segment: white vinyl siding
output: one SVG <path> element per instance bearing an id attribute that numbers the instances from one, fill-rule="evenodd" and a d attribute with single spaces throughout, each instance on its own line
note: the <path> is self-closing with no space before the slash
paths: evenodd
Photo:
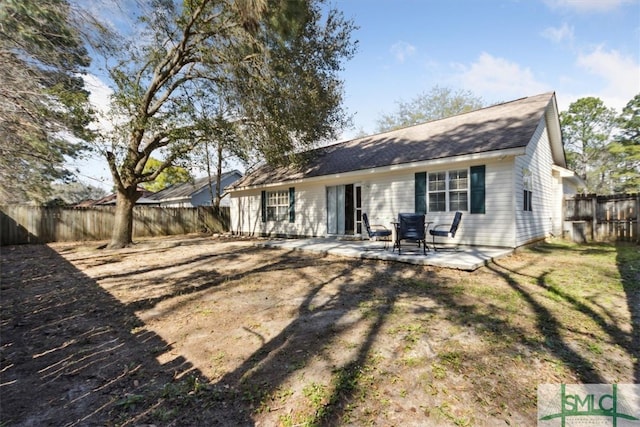
<path id="1" fill-rule="evenodd" d="M 485 198 L 486 214 L 476 214 L 464 213 L 461 224 L 465 224 L 463 243 L 478 245 L 512 247 L 515 239 L 513 213 L 513 196 L 511 190 L 511 183 L 513 179 L 513 158 L 506 158 L 502 160 L 497 160 L 486 164 L 485 183 L 486 191 Z"/>
<path id="2" fill-rule="evenodd" d="M 365 172 L 359 180 L 352 178 L 345 180 L 336 179 L 302 184 L 297 183 L 267 190 L 272 191 L 283 190 L 291 186 L 295 186 L 296 202 L 295 223 L 269 221 L 261 222 L 260 190 L 255 190 L 232 193 L 231 226 L 234 233 L 254 235 L 281 235 L 319 237 L 327 236 L 327 224 L 326 189 L 330 186 L 349 184 L 360 184 L 362 188 L 362 211 L 367 213 L 371 222 L 391 228 L 391 224 L 400 212 L 413 212 L 415 208 L 415 173 L 422 170 L 409 170 L 373 174 Z M 455 241 L 462 244 L 513 247 L 515 241 L 513 212 L 514 202 L 512 188 L 514 164 L 512 158 L 481 163 L 486 165 L 485 181 L 486 185 L 486 214 L 474 214 L 464 211 L 462 221 Z M 451 224 L 455 211 L 449 212 L 427 212 L 426 221 L 434 224 Z M 450 170 L 467 170 L 478 163 L 466 163 L 439 170 L 430 170 L 426 172 L 446 172 Z"/>
<path id="3" fill-rule="evenodd" d="M 514 162 L 512 158 L 484 163 L 486 167 L 485 179 L 486 187 L 486 214 L 471 214 L 467 211 L 463 212 L 460 228 L 455 240 L 461 244 L 513 247 L 515 241 L 512 186 Z M 363 182 L 363 211 L 369 213 L 371 223 L 382 224 L 389 227 L 399 212 L 414 212 L 415 184 L 414 175 L 417 169 L 409 173 L 377 174 Z M 426 221 L 435 224 L 451 224 L 455 211 L 449 212 L 427 212 Z M 477 164 L 457 165 L 455 170 L 466 169 Z M 427 172 L 439 172 L 434 169 Z M 455 169 L 449 168 L 443 171 Z"/>
<path id="4" fill-rule="evenodd" d="M 326 203 L 326 191 L 324 185 L 295 184 L 296 194 L 296 213 L 295 222 L 288 224 L 290 228 L 289 234 L 296 235 L 317 237 L 326 235 L 327 214 Z"/>
<path id="5" fill-rule="evenodd" d="M 264 223 L 261 219 L 261 190 L 240 191 L 231 193 L 230 225 L 231 233 L 255 236 L 270 235 L 276 236 L 280 235 L 287 236 L 324 236 L 326 232 L 326 212 L 324 186 L 319 187 L 307 184 L 297 184 L 270 189 L 266 192 L 286 192 L 288 201 L 288 188 L 295 187 L 295 221 L 289 223 L 287 219 L 280 221 L 273 221 L 268 218 Z"/>
<path id="6" fill-rule="evenodd" d="M 264 223 L 261 222 L 261 190 L 244 191 L 231 193 L 230 200 L 230 231 L 235 234 L 253 235 L 251 236 L 260 235 L 263 231 Z"/>
<path id="7" fill-rule="evenodd" d="M 546 125 L 544 117 L 539 124 L 530 143 L 527 147 L 526 154 L 516 158 L 514 170 L 515 177 L 514 182 L 516 233 L 516 246 L 520 246 L 546 237 L 552 232 L 554 189 L 552 169 L 553 160 Z M 524 211 L 525 182 L 530 183 L 531 199 L 531 211 Z M 530 172 L 530 177 L 525 176 Z"/>
<path id="8" fill-rule="evenodd" d="M 383 174 L 377 174 L 367 178 L 362 184 L 362 196 L 363 212 L 368 213 L 370 222 L 391 228 L 391 222 L 396 220 L 398 212 L 413 212 L 414 208 L 414 174 L 404 172 L 399 172 Z"/>

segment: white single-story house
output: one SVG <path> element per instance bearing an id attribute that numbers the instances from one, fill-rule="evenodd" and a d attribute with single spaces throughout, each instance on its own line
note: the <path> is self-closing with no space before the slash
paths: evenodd
<path id="1" fill-rule="evenodd" d="M 211 178 L 211 191 L 209 186 L 210 181 L 208 177 L 204 177 L 196 179 L 192 182 L 175 184 L 153 194 L 148 197 L 152 200 L 162 207 L 183 207 L 212 206 L 212 201 L 211 192 L 215 195 L 216 191 L 216 175 Z M 231 185 L 242 177 L 242 173 L 236 169 L 232 171 L 221 174 L 221 189 Z M 229 206 L 229 199 L 228 195 L 224 195 L 221 200 L 220 207 Z"/>
<path id="2" fill-rule="evenodd" d="M 563 197 L 578 191 L 584 184 L 573 172 L 567 169 L 555 93 L 545 93 L 410 127 L 330 145 L 314 150 L 311 160 L 303 166 L 278 167 L 263 165 L 234 183 L 228 190 L 230 195 L 231 231 L 238 234 L 297 237 L 366 236 L 362 221 L 362 213 L 367 213 L 372 224 L 382 224 L 389 228 L 400 212 L 425 212 L 427 223 L 450 224 L 456 211 L 463 212 L 462 222 L 452 243 L 515 248 L 563 232 Z"/>

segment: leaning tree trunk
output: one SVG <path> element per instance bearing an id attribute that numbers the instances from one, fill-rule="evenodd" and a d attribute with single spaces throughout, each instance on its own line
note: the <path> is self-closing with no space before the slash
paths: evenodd
<path id="1" fill-rule="evenodd" d="M 124 192 L 117 191 L 115 218 L 114 227 L 111 240 L 107 247 L 110 249 L 117 249 L 129 246 L 133 243 L 133 209 L 137 200 L 141 197 L 141 193 L 137 191 L 136 186 L 126 188 Z"/>

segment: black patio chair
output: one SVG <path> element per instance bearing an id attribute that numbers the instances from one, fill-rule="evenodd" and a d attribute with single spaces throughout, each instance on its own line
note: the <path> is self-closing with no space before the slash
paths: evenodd
<path id="1" fill-rule="evenodd" d="M 435 238 L 437 237 L 454 238 L 457 232 L 462 217 L 462 213 L 458 211 L 455 214 L 453 221 L 450 226 L 449 230 L 438 230 L 439 227 L 448 227 L 448 224 L 440 224 L 429 230 L 430 235 L 433 237 L 433 246 L 435 251 L 437 251 L 436 243 Z"/>
<path id="2" fill-rule="evenodd" d="M 426 251 L 430 249 L 426 246 L 425 219 L 425 214 L 407 213 L 399 213 L 396 225 L 396 238 L 394 244 L 394 249 L 398 247 L 398 254 L 401 254 L 401 243 L 403 240 L 417 243 L 419 248 L 422 244 L 423 252 L 426 256 Z"/>
<path id="3" fill-rule="evenodd" d="M 368 217 L 366 213 L 363 213 L 362 216 L 363 221 L 368 235 L 371 240 L 380 238 L 384 238 L 384 249 L 388 248 L 388 241 L 391 235 L 392 235 L 392 231 L 381 225 L 374 225 L 375 229 L 372 229 L 372 226 L 370 225 Z"/>

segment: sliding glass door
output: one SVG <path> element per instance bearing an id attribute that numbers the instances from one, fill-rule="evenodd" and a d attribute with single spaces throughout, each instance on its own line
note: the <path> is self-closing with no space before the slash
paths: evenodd
<path id="1" fill-rule="evenodd" d="M 333 186 L 327 187 L 327 234 L 341 235 L 345 234 L 345 223 L 344 219 L 345 213 L 345 205 L 344 201 L 345 197 L 345 186 Z"/>
<path id="2" fill-rule="evenodd" d="M 327 234 L 334 235 L 352 235 L 361 233 L 361 185 L 347 184 L 348 185 L 330 186 L 326 188 L 327 202 Z"/>

